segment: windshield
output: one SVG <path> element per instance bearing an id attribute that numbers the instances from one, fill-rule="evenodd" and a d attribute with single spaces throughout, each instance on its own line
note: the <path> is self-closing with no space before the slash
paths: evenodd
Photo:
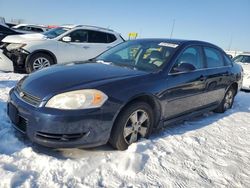
<path id="1" fill-rule="evenodd" d="M 43 36 L 44 34 L 47 38 L 52 39 L 57 37 L 69 30 L 71 29 L 63 27 L 57 27 L 59 28 L 55 28 L 43 33 Z"/>
<path id="2" fill-rule="evenodd" d="M 169 60 L 175 50 L 178 46 L 177 44 L 156 40 L 155 41 L 139 40 L 131 40 L 133 41 L 128 41 L 121 44 L 105 52 L 96 58 L 97 62 L 102 63 L 128 67 L 135 69 L 147 71 L 156 71 L 161 69 Z"/>

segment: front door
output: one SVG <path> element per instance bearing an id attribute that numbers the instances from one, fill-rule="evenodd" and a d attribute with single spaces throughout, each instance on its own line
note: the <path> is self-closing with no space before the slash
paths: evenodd
<path id="1" fill-rule="evenodd" d="M 205 79 L 206 72 L 204 69 L 204 65 L 201 47 L 197 46 L 192 46 L 187 48 L 180 54 L 172 68 L 169 74 L 167 81 L 168 86 L 166 90 L 163 95 L 164 101 L 164 111 L 163 113 L 165 120 L 180 116 L 202 107 L 204 103 L 205 97 L 204 91 L 205 89 L 205 83 L 206 77 Z M 184 63 L 193 65 L 194 70 L 186 72 L 176 72 L 174 68 L 179 67 Z"/>

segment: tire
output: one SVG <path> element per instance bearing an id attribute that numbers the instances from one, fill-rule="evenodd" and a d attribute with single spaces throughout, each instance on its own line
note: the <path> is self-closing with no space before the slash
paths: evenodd
<path id="1" fill-rule="evenodd" d="M 39 70 L 43 68 L 48 67 L 54 64 L 53 58 L 49 55 L 45 53 L 37 53 L 33 55 L 28 59 L 28 61 L 26 65 L 26 72 L 29 73 L 33 72 L 34 71 Z"/>
<path id="2" fill-rule="evenodd" d="M 135 102 L 125 108 L 118 116 L 114 124 L 111 134 L 109 142 L 115 149 L 122 150 L 126 150 L 130 144 L 134 143 L 135 142 L 141 138 L 148 138 L 152 131 L 154 122 L 154 116 L 152 108 L 147 103 L 143 102 Z"/>
<path id="3" fill-rule="evenodd" d="M 232 108 L 234 101 L 236 91 L 235 90 L 233 87 L 230 87 L 227 91 L 222 101 L 218 107 L 214 110 L 214 112 L 219 113 L 223 113 L 227 110 L 231 108 Z"/>

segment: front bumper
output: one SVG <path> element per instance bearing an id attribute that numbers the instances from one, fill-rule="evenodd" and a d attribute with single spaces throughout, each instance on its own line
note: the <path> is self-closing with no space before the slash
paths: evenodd
<path id="1" fill-rule="evenodd" d="M 9 72 L 13 72 L 14 70 L 13 62 L 2 52 L 4 51 L 0 49 L 0 70 L 3 71 Z"/>
<path id="2" fill-rule="evenodd" d="M 5 47 L 2 47 L 2 49 L 0 49 L 0 70 L 2 71 L 9 72 L 13 72 L 24 73 L 25 71 L 25 63 L 27 58 L 30 53 L 23 49 L 20 49 L 8 51 Z"/>
<path id="3" fill-rule="evenodd" d="M 102 109 L 98 109 L 70 111 L 66 110 L 65 111 L 40 107 L 35 107 L 28 104 L 20 98 L 15 90 L 11 90 L 7 108 L 8 115 L 10 118 L 14 127 L 25 134 L 31 141 L 39 144 L 44 146 L 57 148 L 80 147 L 85 148 L 97 146 L 102 145 L 107 143 L 109 139 L 114 117 L 113 112 Z"/>

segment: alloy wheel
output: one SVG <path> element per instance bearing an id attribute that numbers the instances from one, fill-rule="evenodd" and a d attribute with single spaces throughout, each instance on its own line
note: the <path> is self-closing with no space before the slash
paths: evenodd
<path id="1" fill-rule="evenodd" d="M 231 108 L 233 101 L 234 95 L 232 90 L 229 90 L 226 95 L 225 98 L 224 105 L 224 109 L 226 110 L 230 108 Z"/>
<path id="2" fill-rule="evenodd" d="M 150 124 L 148 113 L 143 110 L 137 110 L 131 114 L 128 119 L 124 127 L 123 135 L 125 140 L 127 144 L 131 144 L 137 141 L 139 138 L 144 137 L 145 137 L 148 131 Z"/>
<path id="3" fill-rule="evenodd" d="M 33 64 L 33 70 L 38 70 L 43 68 L 51 66 L 50 65 L 50 61 L 47 59 L 43 57 L 40 57 L 36 59 L 35 60 Z"/>

